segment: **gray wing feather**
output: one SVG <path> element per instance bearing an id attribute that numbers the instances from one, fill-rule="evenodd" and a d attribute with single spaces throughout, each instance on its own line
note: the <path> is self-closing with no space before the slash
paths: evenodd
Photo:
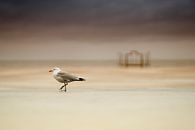
<path id="1" fill-rule="evenodd" d="M 56 75 L 62 77 L 64 80 L 69 81 L 78 81 L 80 79 L 78 77 L 71 75 L 67 73 L 61 72 L 60 72 Z"/>

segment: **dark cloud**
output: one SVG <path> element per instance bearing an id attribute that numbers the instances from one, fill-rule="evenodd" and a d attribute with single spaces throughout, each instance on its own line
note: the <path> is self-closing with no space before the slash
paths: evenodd
<path id="1" fill-rule="evenodd" d="M 5 0 L 0 2 L 0 14 L 1 22 L 8 22 L 12 23 L 19 22 L 35 23 L 50 24 L 82 24 L 86 25 L 91 24 L 114 24 L 114 25 L 138 23 L 163 22 L 182 22 L 195 21 L 195 2 L 192 0 L 105 0 L 59 0 Z"/>
<path id="2" fill-rule="evenodd" d="M 156 34 L 161 35 L 189 35 L 191 36 L 195 34 L 195 4 L 194 0 L 0 0 L 0 38 L 6 38 L 11 36 L 16 37 L 28 36 L 29 37 L 37 37 L 37 35 L 47 37 L 51 37 L 75 39 L 80 37 L 86 39 L 99 37 L 100 39 L 105 36 L 112 37 L 123 37 L 123 38 L 131 36 Z"/>

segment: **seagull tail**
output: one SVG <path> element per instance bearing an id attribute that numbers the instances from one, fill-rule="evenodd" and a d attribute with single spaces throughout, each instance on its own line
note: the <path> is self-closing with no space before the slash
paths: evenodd
<path id="1" fill-rule="evenodd" d="M 79 78 L 79 81 L 87 81 L 83 78 Z"/>

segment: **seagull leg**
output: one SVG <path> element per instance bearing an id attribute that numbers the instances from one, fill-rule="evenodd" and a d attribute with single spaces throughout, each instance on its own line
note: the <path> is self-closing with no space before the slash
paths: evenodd
<path id="1" fill-rule="evenodd" d="M 65 91 L 64 89 L 65 93 L 67 91 L 66 87 L 68 84 L 69 83 L 64 83 Z"/>
<path id="2" fill-rule="evenodd" d="M 66 87 L 65 85 L 65 90 L 64 90 L 66 93 L 67 89 L 66 91 Z"/>
<path id="3" fill-rule="evenodd" d="M 66 86 L 64 85 L 60 87 L 62 88 L 58 89 L 61 90 Z"/>

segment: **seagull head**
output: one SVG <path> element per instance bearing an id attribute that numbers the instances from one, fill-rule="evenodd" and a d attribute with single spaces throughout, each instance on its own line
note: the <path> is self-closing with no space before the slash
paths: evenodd
<path id="1" fill-rule="evenodd" d="M 56 67 L 48 71 L 51 72 L 60 72 L 62 70 L 60 68 Z"/>

